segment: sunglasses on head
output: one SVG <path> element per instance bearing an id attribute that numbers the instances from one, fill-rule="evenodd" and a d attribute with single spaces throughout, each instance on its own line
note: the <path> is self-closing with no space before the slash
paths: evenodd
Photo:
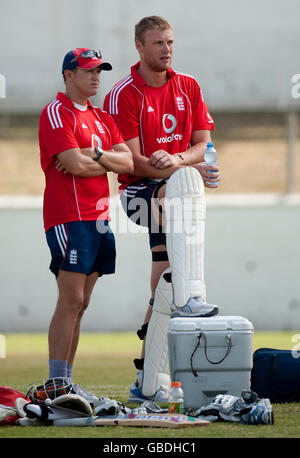
<path id="1" fill-rule="evenodd" d="M 63 71 L 73 63 L 76 62 L 79 57 L 87 58 L 91 58 L 95 57 L 99 59 L 103 58 L 100 50 L 86 50 L 79 55 L 74 57 L 63 69 Z"/>

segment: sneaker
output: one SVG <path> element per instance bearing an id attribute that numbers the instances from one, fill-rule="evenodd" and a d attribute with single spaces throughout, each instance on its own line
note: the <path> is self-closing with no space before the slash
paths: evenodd
<path id="1" fill-rule="evenodd" d="M 136 381 L 132 384 L 129 393 L 128 402 L 133 402 L 142 403 L 148 400 L 142 393 L 141 388 L 143 381 L 143 370 L 138 370 L 137 373 Z"/>
<path id="2" fill-rule="evenodd" d="M 92 406 L 97 405 L 102 398 L 101 399 L 97 396 L 96 395 L 77 384 L 73 383 L 72 384 L 72 393 L 75 394 L 76 394 L 82 397 L 90 403 L 88 404 L 94 405 Z"/>
<path id="3" fill-rule="evenodd" d="M 209 304 L 204 300 L 200 297 L 194 297 L 190 299 L 184 307 L 176 307 L 172 302 L 171 309 L 171 318 L 180 317 L 208 317 L 213 316 L 218 314 L 219 310 L 218 306 L 216 305 Z"/>
<path id="4" fill-rule="evenodd" d="M 162 403 L 164 404 L 169 402 L 169 397 L 168 390 L 165 386 L 160 386 L 160 387 L 153 396 L 145 396 L 142 392 L 141 388 L 138 386 L 136 382 L 134 382 L 131 387 L 129 393 L 128 402 L 132 402 L 141 404 L 145 402 L 150 400 L 155 402 L 156 403 Z"/>

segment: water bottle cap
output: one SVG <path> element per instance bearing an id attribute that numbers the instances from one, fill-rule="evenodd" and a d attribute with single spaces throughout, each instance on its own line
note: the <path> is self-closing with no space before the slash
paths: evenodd
<path id="1" fill-rule="evenodd" d="M 172 382 L 171 385 L 173 387 L 181 387 L 181 382 Z"/>
<path id="2" fill-rule="evenodd" d="M 213 146 L 213 142 L 208 142 L 207 145 L 207 147 L 212 147 Z"/>

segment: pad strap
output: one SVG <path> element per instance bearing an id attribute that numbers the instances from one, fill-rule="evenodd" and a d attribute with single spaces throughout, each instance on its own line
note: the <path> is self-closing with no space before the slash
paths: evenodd
<path id="1" fill-rule="evenodd" d="M 148 323 L 146 323 L 142 325 L 141 330 L 140 328 L 137 332 L 137 334 L 140 340 L 144 340 L 144 338 L 147 332 L 148 327 Z"/>
<path id="2" fill-rule="evenodd" d="M 137 370 L 143 370 L 144 366 L 144 358 L 139 359 L 137 358 L 133 360 L 135 366 Z"/>
<path id="3" fill-rule="evenodd" d="M 152 260 L 153 262 L 157 262 L 168 261 L 168 254 L 166 250 L 164 251 L 152 251 Z"/>

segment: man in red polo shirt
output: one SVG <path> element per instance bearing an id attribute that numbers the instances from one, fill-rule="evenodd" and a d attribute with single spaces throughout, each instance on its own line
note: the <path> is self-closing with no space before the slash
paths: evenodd
<path id="1" fill-rule="evenodd" d="M 49 392 L 54 384 L 53 380 L 63 383 L 72 381 L 72 368 L 79 338 L 81 318 L 88 305 L 95 284 L 100 275 L 115 273 L 115 245 L 114 236 L 109 227 L 109 190 L 107 172 L 112 170 L 116 173 L 133 173 L 132 155 L 111 116 L 91 104 L 89 98 L 97 93 L 100 82 L 100 74 L 102 70 L 112 70 L 111 64 L 102 61 L 100 52 L 84 48 L 78 48 L 67 53 L 63 61 L 62 72 L 66 86 L 65 93 L 58 93 L 55 99 L 45 106 L 40 116 L 39 135 L 41 165 L 45 175 L 46 182 L 43 211 L 46 236 L 52 257 L 50 269 L 56 276 L 59 294 L 57 305 L 49 329 L 49 382 L 46 386 Z M 84 391 L 77 386 L 77 393 L 85 395 Z"/>
<path id="2" fill-rule="evenodd" d="M 171 67 L 174 40 L 172 28 L 169 22 L 157 16 L 142 18 L 135 28 L 136 47 L 140 56 L 140 61 L 132 67 L 129 75 L 116 84 L 105 98 L 104 107 L 113 117 L 133 155 L 134 163 L 134 174 L 119 174 L 122 206 L 129 217 L 139 224 L 148 226 L 150 245 L 152 253 L 151 291 L 152 296 L 142 329 L 137 333 L 141 339 L 145 338 L 148 323 L 152 313 L 153 300 L 158 282 L 169 263 L 166 247 L 166 238 L 155 204 L 162 203 L 165 196 L 166 180 L 175 172 L 183 167 L 192 166 L 199 171 L 206 186 L 213 188 L 220 179 L 219 167 L 209 165 L 204 162 L 204 152 L 210 139 L 210 131 L 214 129 L 214 122 L 208 110 L 198 83 L 192 76 L 176 72 Z M 195 316 L 208 317 L 218 313 L 218 307 L 207 303 L 205 297 L 191 297 L 187 305 L 179 310 L 172 310 L 172 316 Z M 139 372 L 137 382 L 132 386 L 129 399 L 141 402 L 146 399 L 141 390 L 142 371 L 144 366 L 144 345 L 141 358 L 134 361 Z M 136 205 L 137 201 L 146 202 L 139 214 L 136 218 Z M 160 393 L 156 393 L 154 400 L 161 400 Z"/>

